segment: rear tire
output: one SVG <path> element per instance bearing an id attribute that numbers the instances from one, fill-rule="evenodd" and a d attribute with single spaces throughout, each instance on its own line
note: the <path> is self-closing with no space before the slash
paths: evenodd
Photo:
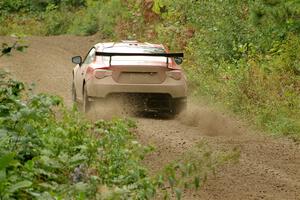
<path id="1" fill-rule="evenodd" d="M 77 107 L 76 108 L 76 109 L 80 109 L 81 107 L 82 106 L 78 103 L 77 98 L 77 96 L 74 81 L 72 84 L 72 92 L 71 93 L 73 106 Z"/>
<path id="2" fill-rule="evenodd" d="M 91 106 L 91 102 L 89 102 L 89 98 L 88 97 L 86 85 L 84 85 L 83 99 L 82 108 L 83 113 L 86 113 L 90 110 Z"/>
<path id="3" fill-rule="evenodd" d="M 181 98 L 177 99 L 173 99 L 172 105 L 173 103 L 171 112 L 173 115 L 177 115 L 179 114 L 185 110 L 186 110 L 187 106 L 187 103 L 186 98 Z"/>
<path id="4" fill-rule="evenodd" d="M 75 87 L 74 81 L 72 84 L 72 100 L 75 105 L 77 102 L 77 97 Z"/>

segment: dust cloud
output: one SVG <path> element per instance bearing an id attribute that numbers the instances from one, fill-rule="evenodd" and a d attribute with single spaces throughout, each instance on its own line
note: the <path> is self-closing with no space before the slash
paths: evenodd
<path id="1" fill-rule="evenodd" d="M 100 120 L 101 119 L 106 120 L 110 120 L 115 118 L 119 118 L 132 117 L 134 112 L 134 110 L 120 99 L 114 98 L 109 98 L 109 99 L 101 101 L 93 102 L 91 103 L 91 107 L 87 114 L 86 114 L 88 118 L 94 121 Z"/>
<path id="2" fill-rule="evenodd" d="M 174 118 L 170 117 L 169 118 L 164 115 L 160 114 L 145 113 L 141 114 L 136 112 L 133 105 L 128 104 L 124 103 L 121 99 L 115 98 L 108 99 L 110 100 L 93 102 L 91 108 L 87 114 L 88 118 L 94 121 L 101 120 L 99 119 L 110 120 L 116 118 L 124 118 L 128 117 L 141 118 L 151 118 L 158 119 L 173 120 L 177 121 L 182 124 L 188 126 L 195 127 L 200 130 L 202 134 L 210 136 L 226 136 L 239 135 L 245 132 L 246 130 L 245 126 L 239 121 L 223 113 L 218 110 L 215 110 L 208 106 L 189 102 L 186 110 Z"/>
<path id="3" fill-rule="evenodd" d="M 178 116 L 177 120 L 181 123 L 188 126 L 196 127 L 204 134 L 210 136 L 214 136 L 239 135 L 245 132 L 247 130 L 243 127 L 242 123 L 217 110 L 213 110 L 213 109 L 207 106 L 203 105 L 197 105 L 191 102 L 188 103 L 187 109 Z"/>

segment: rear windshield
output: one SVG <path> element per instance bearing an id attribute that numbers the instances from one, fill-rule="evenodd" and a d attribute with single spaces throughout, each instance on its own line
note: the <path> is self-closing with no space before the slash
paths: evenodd
<path id="1" fill-rule="evenodd" d="M 109 47 L 104 49 L 103 52 L 118 53 L 165 53 L 165 51 L 163 48 L 159 47 L 139 46 L 131 45 L 133 46 L 129 46 L 119 47 L 121 46 L 115 47 Z M 112 62 L 123 61 L 145 62 L 166 62 L 167 57 L 162 57 L 144 56 L 113 56 L 112 58 Z M 109 57 L 103 57 L 104 61 L 107 62 L 109 61 Z"/>

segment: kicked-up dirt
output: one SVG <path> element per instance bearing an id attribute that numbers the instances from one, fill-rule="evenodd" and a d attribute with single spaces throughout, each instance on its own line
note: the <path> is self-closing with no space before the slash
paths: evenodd
<path id="1" fill-rule="evenodd" d="M 249 130 L 239 121 L 206 106 L 190 103 L 188 110 L 176 119 L 160 119 L 140 117 L 136 118 L 138 125 L 137 136 L 143 144 L 151 144 L 156 147 L 156 151 L 149 155 L 145 161 L 151 172 L 159 171 L 164 165 L 179 158 L 200 142 L 206 142 L 212 150 L 225 151 L 237 148 L 240 152 L 239 162 L 224 165 L 218 169 L 216 175 L 210 175 L 204 186 L 198 191 L 188 191 L 184 193 L 183 199 L 213 199 L 242 200 L 251 199 L 256 200 L 260 199 L 277 200 L 300 200 L 300 145 L 285 138 L 275 138 Z M 0 68 L 5 68 L 17 78 L 28 83 L 36 83 L 35 90 L 39 92 L 45 92 L 62 96 L 68 105 L 71 105 L 71 92 L 72 68 L 71 57 L 75 55 L 84 55 L 92 45 L 102 40 L 96 36 L 91 37 L 58 36 L 54 37 L 31 37 L 26 39 L 30 47 L 23 53 L 15 52 L 13 56 L 0 58 Z M 12 41 L 10 37 L 0 37 L 0 43 Z M 109 115 L 116 114 L 112 111 Z"/>

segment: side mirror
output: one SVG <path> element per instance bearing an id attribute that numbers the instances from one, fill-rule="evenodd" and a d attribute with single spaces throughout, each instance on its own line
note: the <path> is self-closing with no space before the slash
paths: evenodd
<path id="1" fill-rule="evenodd" d="M 183 63 L 183 58 L 181 57 L 175 57 L 174 60 L 177 65 L 179 65 Z"/>
<path id="2" fill-rule="evenodd" d="M 76 57 L 72 57 L 72 62 L 75 64 L 77 64 L 81 65 L 82 64 L 82 60 L 81 56 L 74 56 Z"/>

